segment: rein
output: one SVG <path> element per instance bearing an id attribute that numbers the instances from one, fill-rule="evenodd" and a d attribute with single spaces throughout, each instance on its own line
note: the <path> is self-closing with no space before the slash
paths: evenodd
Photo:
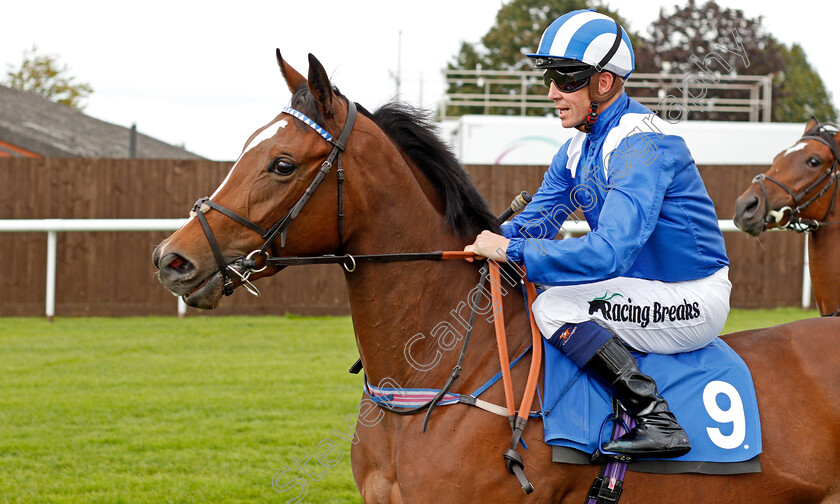
<path id="1" fill-rule="evenodd" d="M 509 449 L 504 452 L 503 456 L 506 462 L 507 469 L 516 476 L 524 492 L 529 495 L 535 489 L 524 475 L 524 462 L 522 456 L 516 451 L 527 423 L 537 384 L 542 360 L 542 337 L 534 317 L 532 307 L 533 302 L 536 298 L 536 289 L 534 283 L 525 281 L 526 299 L 532 336 L 533 355 L 528 377 L 518 413 L 514 410 L 515 404 L 505 331 L 504 316 L 502 306 L 502 295 L 497 286 L 501 284 L 499 265 L 490 261 L 491 291 L 493 299 L 494 320 L 509 419 L 513 433 Z"/>
<path id="2" fill-rule="evenodd" d="M 834 136 L 838 129 L 835 125 L 828 123 L 818 124 L 812 132 L 803 136 L 800 140 L 815 140 L 827 146 L 831 151 L 834 159 L 830 167 L 814 182 L 797 194 L 788 187 L 776 179 L 765 174 L 758 174 L 751 182 L 759 184 L 765 201 L 765 216 L 764 229 L 769 224 L 774 223 L 779 227 L 797 232 L 809 232 L 817 230 L 820 226 L 837 224 L 840 222 L 825 222 L 834 206 L 840 184 L 840 175 L 837 170 L 840 159 L 840 150 Z M 827 210 L 821 221 L 799 217 L 799 213 L 827 192 L 830 187 L 833 187 L 832 196 Z M 765 185 L 764 180 L 768 180 L 774 183 L 793 198 L 793 207 L 785 206 L 777 210 L 770 209 L 767 191 Z M 828 180 L 819 192 L 804 203 L 798 203 L 827 179 Z M 784 218 L 787 217 L 787 223 L 783 225 Z"/>
<path id="3" fill-rule="evenodd" d="M 377 263 L 404 262 L 428 260 L 433 261 L 452 259 L 474 258 L 476 254 L 460 251 L 436 251 L 432 252 L 378 254 L 356 255 L 345 254 L 341 255 L 306 256 L 290 257 L 267 257 L 263 263 L 265 267 L 279 267 L 322 264 L 341 264 L 347 272 L 354 272 L 358 263 Z M 249 269 L 257 267 L 256 260 L 250 257 L 241 261 L 242 266 Z"/>

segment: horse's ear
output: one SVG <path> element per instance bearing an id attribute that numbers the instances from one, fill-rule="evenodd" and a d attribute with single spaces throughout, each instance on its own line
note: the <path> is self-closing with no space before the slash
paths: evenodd
<path id="1" fill-rule="evenodd" d="M 815 118 L 817 117 L 812 116 L 810 120 L 807 123 L 805 128 L 805 132 L 806 134 L 810 131 L 815 128 L 819 125 L 819 121 Z"/>
<path id="2" fill-rule="evenodd" d="M 278 65 L 290 91 L 294 93 L 298 88 L 306 83 L 306 79 L 282 58 L 279 48 L 276 49 L 276 54 Z"/>
<path id="3" fill-rule="evenodd" d="M 325 116 L 330 118 L 333 114 L 333 98 L 334 96 L 331 84 L 324 68 L 314 55 L 309 53 L 309 71 L 308 82 L 309 88 L 313 96 L 320 105 Z"/>

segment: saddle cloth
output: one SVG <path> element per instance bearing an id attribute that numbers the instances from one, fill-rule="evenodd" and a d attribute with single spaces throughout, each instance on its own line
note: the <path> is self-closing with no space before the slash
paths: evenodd
<path id="1" fill-rule="evenodd" d="M 655 379 L 660 393 L 665 399 L 688 435 L 692 448 L 688 454 L 672 460 L 693 463 L 701 462 L 734 463 L 754 460 L 756 466 L 762 449 L 758 408 L 751 374 L 742 359 L 718 337 L 710 345 L 698 350 L 674 355 L 642 354 L 635 353 L 641 371 Z M 546 444 L 577 450 L 587 455 L 593 453 L 602 442 L 608 439 L 612 429 L 612 423 L 605 424 L 605 419 L 612 416 L 611 398 L 604 388 L 550 344 L 545 344 L 545 393 L 543 418 Z M 627 466 L 632 471 L 639 460 Z M 558 460 L 555 448 L 555 461 L 575 462 L 571 460 Z"/>

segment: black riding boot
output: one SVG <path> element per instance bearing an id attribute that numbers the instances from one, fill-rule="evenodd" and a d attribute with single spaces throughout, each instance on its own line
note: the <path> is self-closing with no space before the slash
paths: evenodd
<path id="1" fill-rule="evenodd" d="M 619 453 L 634 458 L 672 458 L 682 456 L 690 451 L 690 444 L 686 434 L 668 408 L 667 402 L 658 394 L 654 380 L 640 371 L 635 359 L 617 337 L 612 337 L 595 354 L 586 365 L 586 369 L 602 383 L 636 420 L 636 426 L 618 439 L 607 442 L 602 447 L 603 451 Z"/>

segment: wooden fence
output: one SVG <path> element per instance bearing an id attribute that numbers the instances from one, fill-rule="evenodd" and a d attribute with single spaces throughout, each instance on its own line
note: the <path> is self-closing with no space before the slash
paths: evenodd
<path id="1" fill-rule="evenodd" d="M 42 158 L 38 159 L 0 158 L 0 219 L 87 218 L 183 218 L 197 198 L 212 193 L 230 168 L 231 163 L 200 160 L 105 160 Z M 115 315 L 176 314 L 176 300 L 158 283 L 151 260 L 152 249 L 168 234 L 161 232 L 78 232 L 58 234 L 56 315 Z M 801 296 L 803 243 L 800 235 L 779 232 L 763 234 L 760 241 L 741 233 L 724 234 L 731 262 L 732 306 L 749 308 L 799 305 Z M 258 299 L 240 291 L 223 301 L 222 308 L 205 314 L 285 314 L 317 315 L 349 313 L 343 276 L 337 266 L 289 268 L 277 276 L 258 281 L 263 296 Z M 46 276 L 46 233 L 0 233 L 0 316 L 43 314 Z M 496 214 L 500 213 L 520 190 L 537 191 L 545 166 L 467 166 L 468 171 Z M 721 218 L 732 218 L 735 199 L 764 166 L 703 166 L 701 172 Z"/>

